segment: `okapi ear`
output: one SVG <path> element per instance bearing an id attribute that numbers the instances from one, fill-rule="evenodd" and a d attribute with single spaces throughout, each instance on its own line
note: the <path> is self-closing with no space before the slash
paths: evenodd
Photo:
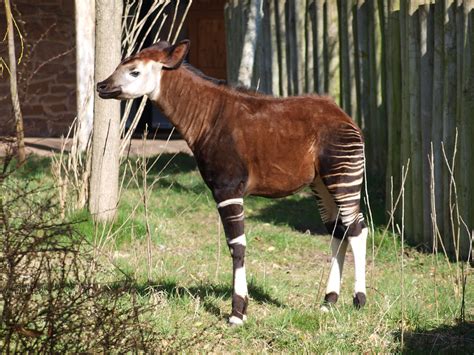
<path id="1" fill-rule="evenodd" d="M 161 61 L 165 68 L 171 69 L 175 69 L 179 67 L 182 63 L 187 55 L 189 51 L 190 45 L 190 40 L 184 40 L 170 47 L 165 51 L 169 54 L 163 59 Z"/>

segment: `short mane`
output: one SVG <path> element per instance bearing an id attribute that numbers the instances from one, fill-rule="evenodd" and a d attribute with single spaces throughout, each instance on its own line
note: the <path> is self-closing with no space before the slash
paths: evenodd
<path id="1" fill-rule="evenodd" d="M 207 75 L 197 68 L 188 63 L 183 63 L 183 66 L 188 70 L 199 77 L 214 84 L 214 85 L 226 87 L 227 88 L 238 92 L 253 96 L 272 96 L 267 94 L 260 92 L 255 89 L 241 85 L 233 85 L 229 84 L 227 80 L 219 79 L 211 77 Z"/>

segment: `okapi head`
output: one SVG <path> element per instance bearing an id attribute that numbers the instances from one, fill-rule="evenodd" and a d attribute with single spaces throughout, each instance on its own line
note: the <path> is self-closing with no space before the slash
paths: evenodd
<path id="1" fill-rule="evenodd" d="M 120 100 L 137 98 L 146 95 L 153 99 L 157 98 L 160 92 L 161 70 L 177 69 L 181 64 L 185 58 L 189 50 L 190 44 L 190 40 L 184 40 L 177 44 L 171 45 L 165 41 L 161 41 L 153 45 L 122 61 L 111 75 L 105 80 L 97 84 L 97 90 L 101 98 L 106 99 L 118 99 Z"/>

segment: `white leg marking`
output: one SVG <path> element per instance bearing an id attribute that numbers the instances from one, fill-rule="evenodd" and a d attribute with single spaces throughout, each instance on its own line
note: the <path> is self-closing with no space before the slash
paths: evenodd
<path id="1" fill-rule="evenodd" d="M 221 202 L 217 204 L 217 208 L 221 208 L 229 205 L 236 204 L 243 205 L 243 198 L 232 198 L 234 199 L 229 199 Z"/>
<path id="2" fill-rule="evenodd" d="M 242 297 L 246 297 L 248 295 L 248 291 L 246 277 L 246 273 L 245 266 L 242 267 L 235 270 L 234 281 L 234 293 Z"/>
<path id="3" fill-rule="evenodd" d="M 229 319 L 229 323 L 232 325 L 243 325 L 244 321 L 244 320 L 239 318 L 235 316 L 231 316 Z"/>
<path id="4" fill-rule="evenodd" d="M 243 235 L 242 235 L 230 240 L 228 240 L 228 244 L 230 245 L 239 244 L 245 246 L 246 246 L 246 237 L 244 233 Z"/>
<path id="5" fill-rule="evenodd" d="M 348 244 L 346 240 L 340 241 L 342 240 L 333 237 L 331 241 L 331 247 L 332 253 L 331 266 L 327 286 L 326 290 L 326 294 L 333 292 L 339 295 L 340 293 L 341 282 L 344 260 Z"/>
<path id="6" fill-rule="evenodd" d="M 363 228 L 359 236 L 351 237 L 348 238 L 353 252 L 354 257 L 355 271 L 355 277 L 354 294 L 360 292 L 366 294 L 366 270 L 365 272 L 366 264 L 366 245 L 368 232 L 368 228 Z"/>

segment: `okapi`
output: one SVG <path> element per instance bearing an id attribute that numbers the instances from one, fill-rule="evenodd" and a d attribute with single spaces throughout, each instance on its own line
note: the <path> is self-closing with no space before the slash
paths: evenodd
<path id="1" fill-rule="evenodd" d="M 233 286 L 231 324 L 242 324 L 246 319 L 248 296 L 245 267 L 246 237 L 244 233 L 244 216 L 243 197 L 250 195 L 278 198 L 290 195 L 307 186 L 315 193 L 323 222 L 331 236 L 332 259 L 323 309 L 336 302 L 339 295 L 344 258 L 348 244 L 352 247 L 355 263 L 355 282 L 353 303 L 358 308 L 366 303 L 365 266 L 367 230 L 360 209 L 361 187 L 365 168 L 364 143 L 361 131 L 351 119 L 330 98 L 313 95 L 283 98 L 277 98 L 231 87 L 218 80 L 206 76 L 183 62 L 189 50 L 190 42 L 186 40 L 174 45 L 161 41 L 122 61 L 109 78 L 97 84 L 98 95 L 104 99 L 132 99 L 147 95 L 162 111 L 185 139 L 193 153 L 204 181 L 212 192 L 223 224 L 228 245 L 233 262 Z"/>

